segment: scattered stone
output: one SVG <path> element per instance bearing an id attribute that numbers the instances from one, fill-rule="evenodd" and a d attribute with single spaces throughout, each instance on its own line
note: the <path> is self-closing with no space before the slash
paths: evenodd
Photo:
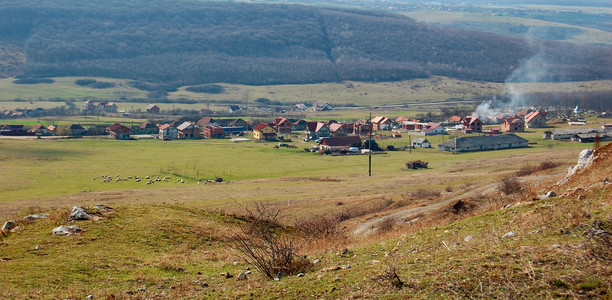
<path id="1" fill-rule="evenodd" d="M 350 251 L 346 248 L 345 248 L 341 251 L 341 255 L 345 255 L 350 254 Z"/>
<path id="2" fill-rule="evenodd" d="M 4 232 L 8 232 L 12 230 L 12 229 L 16 227 L 16 223 L 15 225 L 14 221 L 8 221 L 2 226 L 1 231 Z"/>
<path id="3" fill-rule="evenodd" d="M 276 281 L 280 281 L 280 278 L 276 277 L 272 280 Z"/>
<path id="4" fill-rule="evenodd" d="M 240 263 L 238 261 L 234 261 L 233 264 L 233 265 L 237 265 Z"/>
<path id="5" fill-rule="evenodd" d="M 53 234 L 60 235 L 68 236 L 73 234 L 77 232 L 81 232 L 82 230 L 83 229 L 77 226 L 71 226 L 67 227 L 63 225 L 60 226 L 55 228 L 52 230 Z"/>
<path id="6" fill-rule="evenodd" d="M 46 214 L 33 214 L 31 215 L 30 215 L 23 217 L 23 220 L 28 221 L 39 219 L 47 218 L 50 215 Z"/>
<path id="7" fill-rule="evenodd" d="M 41 245 L 37 245 L 35 248 L 35 251 L 38 251 L 42 249 L 40 246 Z"/>
<path id="8" fill-rule="evenodd" d="M 515 235 L 517 234 L 513 231 L 511 231 L 506 233 L 501 237 L 504 238 L 509 238 L 517 236 Z"/>
<path id="9" fill-rule="evenodd" d="M 392 255 L 392 253 L 390 252 L 386 252 L 385 255 L 385 257 L 388 257 Z"/>
<path id="10" fill-rule="evenodd" d="M 538 198 L 538 199 L 542 200 L 555 197 L 558 195 L 553 191 L 551 191 L 547 192 L 547 193 L 543 195 L 539 195 Z"/>
<path id="11" fill-rule="evenodd" d="M 394 247 L 391 251 L 391 252 L 395 253 L 399 251 L 399 248 L 398 247 Z"/>
<path id="12" fill-rule="evenodd" d="M 248 275 L 252 273 L 250 270 L 248 270 L 244 273 Z"/>
<path id="13" fill-rule="evenodd" d="M 246 270 L 250 270 L 250 267 L 247 266 L 245 269 Z"/>
<path id="14" fill-rule="evenodd" d="M 221 276 L 227 279 L 233 278 L 233 275 L 228 272 L 228 273 L 223 272 L 225 273 L 220 273 Z"/>
<path id="15" fill-rule="evenodd" d="M 241 272 L 240 272 L 237 277 L 238 282 L 239 281 L 242 281 L 247 279 L 247 275 L 245 273 Z"/>
<path id="16" fill-rule="evenodd" d="M 211 252 L 209 251 L 205 251 L 204 254 L 209 254 Z"/>
<path id="17" fill-rule="evenodd" d="M 144 287 L 137 289 L 137 292 L 146 292 L 146 288 Z"/>
<path id="18" fill-rule="evenodd" d="M 201 287 L 204 288 L 208 288 L 209 286 L 209 284 L 205 282 L 201 284 Z"/>
<path id="19" fill-rule="evenodd" d="M 71 221 L 76 220 L 88 220 L 92 218 L 92 216 L 87 213 L 83 208 L 76 206 L 74 206 L 69 217 L 70 222 Z"/>
<path id="20" fill-rule="evenodd" d="M 345 269 L 349 269 L 352 267 L 349 265 L 344 265 L 340 268 Z"/>
<path id="21" fill-rule="evenodd" d="M 311 262 L 314 264 L 316 264 L 320 262 L 320 259 L 315 259 Z"/>
<path id="22" fill-rule="evenodd" d="M 342 268 L 339 266 L 333 266 L 331 267 L 327 267 L 320 270 L 322 272 L 327 272 L 339 270 Z"/>
<path id="23" fill-rule="evenodd" d="M 551 248 L 556 249 L 558 249 L 562 247 L 558 244 L 553 244 L 552 243 Z"/>
<path id="24" fill-rule="evenodd" d="M 474 238 L 470 235 L 469 235 L 465 237 L 464 240 L 466 242 L 468 242 L 472 240 Z"/>
<path id="25" fill-rule="evenodd" d="M 303 277 L 306 275 L 304 273 L 300 273 L 295 276 L 297 277 Z"/>
<path id="26" fill-rule="evenodd" d="M 20 230 L 21 230 L 22 227 L 21 226 L 17 226 L 10 230 L 11 233 L 14 233 Z"/>
<path id="27" fill-rule="evenodd" d="M 94 299 L 93 295 L 89 295 L 85 298 L 88 300 L 93 300 Z"/>
<path id="28" fill-rule="evenodd" d="M 372 260 L 372 263 L 375 264 L 380 263 L 380 261 L 378 260 Z"/>

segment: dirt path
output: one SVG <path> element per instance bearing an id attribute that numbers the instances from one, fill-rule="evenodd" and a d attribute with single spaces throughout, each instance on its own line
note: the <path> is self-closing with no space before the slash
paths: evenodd
<path id="1" fill-rule="evenodd" d="M 396 219 L 399 222 L 407 222 L 416 221 L 415 219 L 422 214 L 436 211 L 460 199 L 473 198 L 482 195 L 493 196 L 493 193 L 498 193 L 498 189 L 499 183 L 497 182 L 490 183 L 467 190 L 460 194 L 456 194 L 451 197 L 442 199 L 438 201 L 425 206 L 414 207 L 401 210 L 388 215 L 368 220 L 358 225 L 354 228 L 353 233 L 356 236 L 367 236 L 376 232 L 379 225 L 384 221 L 390 218 Z M 538 184 L 547 179 L 553 179 L 555 182 L 559 179 L 563 177 L 563 174 L 555 174 L 551 175 L 540 175 L 524 177 L 519 179 L 520 182 L 528 182 L 531 184 Z"/>

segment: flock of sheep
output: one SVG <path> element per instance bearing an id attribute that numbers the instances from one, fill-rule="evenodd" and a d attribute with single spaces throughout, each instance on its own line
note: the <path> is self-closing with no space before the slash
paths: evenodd
<path id="1" fill-rule="evenodd" d="M 171 176 L 166 176 L 162 178 L 159 176 L 144 176 L 146 177 L 133 176 L 121 177 L 118 173 L 115 178 L 109 175 L 102 175 L 98 178 L 102 178 L 102 182 L 110 182 L 114 181 L 116 182 L 132 180 L 132 178 L 134 182 L 140 182 L 146 180 L 146 185 L 152 184 L 157 181 L 158 182 L 162 181 L 164 182 L 168 182 L 168 180 L 171 180 Z M 222 182 L 222 179 L 218 178 L 215 180 L 208 180 L 199 178 L 195 178 L 198 184 L 206 184 L 209 182 L 214 182 L 218 183 Z M 174 180 L 174 183 L 189 183 L 189 181 L 181 178 Z M 98 177 L 93 176 L 91 179 L 95 181 Z"/>

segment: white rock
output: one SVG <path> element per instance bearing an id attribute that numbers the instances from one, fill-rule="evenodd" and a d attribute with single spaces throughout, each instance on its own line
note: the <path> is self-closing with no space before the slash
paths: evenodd
<path id="1" fill-rule="evenodd" d="M 465 237 L 464 240 L 466 242 L 468 242 L 472 240 L 474 238 L 470 235 L 469 235 Z"/>
<path id="2" fill-rule="evenodd" d="M 69 217 L 69 220 L 88 220 L 92 218 L 83 208 L 76 206 L 74 206 Z"/>
<path id="3" fill-rule="evenodd" d="M 242 272 L 241 271 L 237 277 L 237 280 L 242 281 L 247 279 L 247 275 L 244 273 Z"/>
<path id="4" fill-rule="evenodd" d="M 23 217 L 23 220 L 33 220 L 46 218 L 50 215 L 46 214 L 34 214 L 30 215 Z"/>
<path id="5" fill-rule="evenodd" d="M 504 238 L 509 238 L 517 236 L 515 235 L 517 234 L 513 231 L 511 231 L 506 233 L 501 237 Z"/>
<path id="6" fill-rule="evenodd" d="M 52 230 L 53 234 L 68 236 L 73 234 L 73 233 L 82 231 L 82 229 L 80 227 L 76 226 L 71 226 L 67 227 L 63 225 L 60 226 L 55 228 Z"/>
<path id="7" fill-rule="evenodd" d="M 6 222 L 5 222 L 1 229 L 1 231 L 6 232 L 8 232 L 15 227 L 15 225 L 14 221 L 8 221 Z"/>

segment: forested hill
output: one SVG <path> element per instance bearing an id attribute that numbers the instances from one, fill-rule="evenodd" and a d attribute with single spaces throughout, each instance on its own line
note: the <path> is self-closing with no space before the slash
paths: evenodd
<path id="1" fill-rule="evenodd" d="M 158 0 L 100 0 L 0 0 L 0 74 L 7 76 L 39 77 L 58 76 L 103 76 L 188 85 L 212 82 L 256 84 L 303 83 L 349 80 L 375 81 L 398 80 L 431 75 L 440 75 L 472 80 L 503 81 L 517 68 L 522 68 L 525 62 L 533 62 L 544 76 L 536 79 L 563 81 L 575 80 L 612 79 L 612 48 L 573 45 L 566 43 L 522 40 L 488 33 L 431 27 L 404 17 L 385 13 L 310 7 L 306 6 Z"/>

